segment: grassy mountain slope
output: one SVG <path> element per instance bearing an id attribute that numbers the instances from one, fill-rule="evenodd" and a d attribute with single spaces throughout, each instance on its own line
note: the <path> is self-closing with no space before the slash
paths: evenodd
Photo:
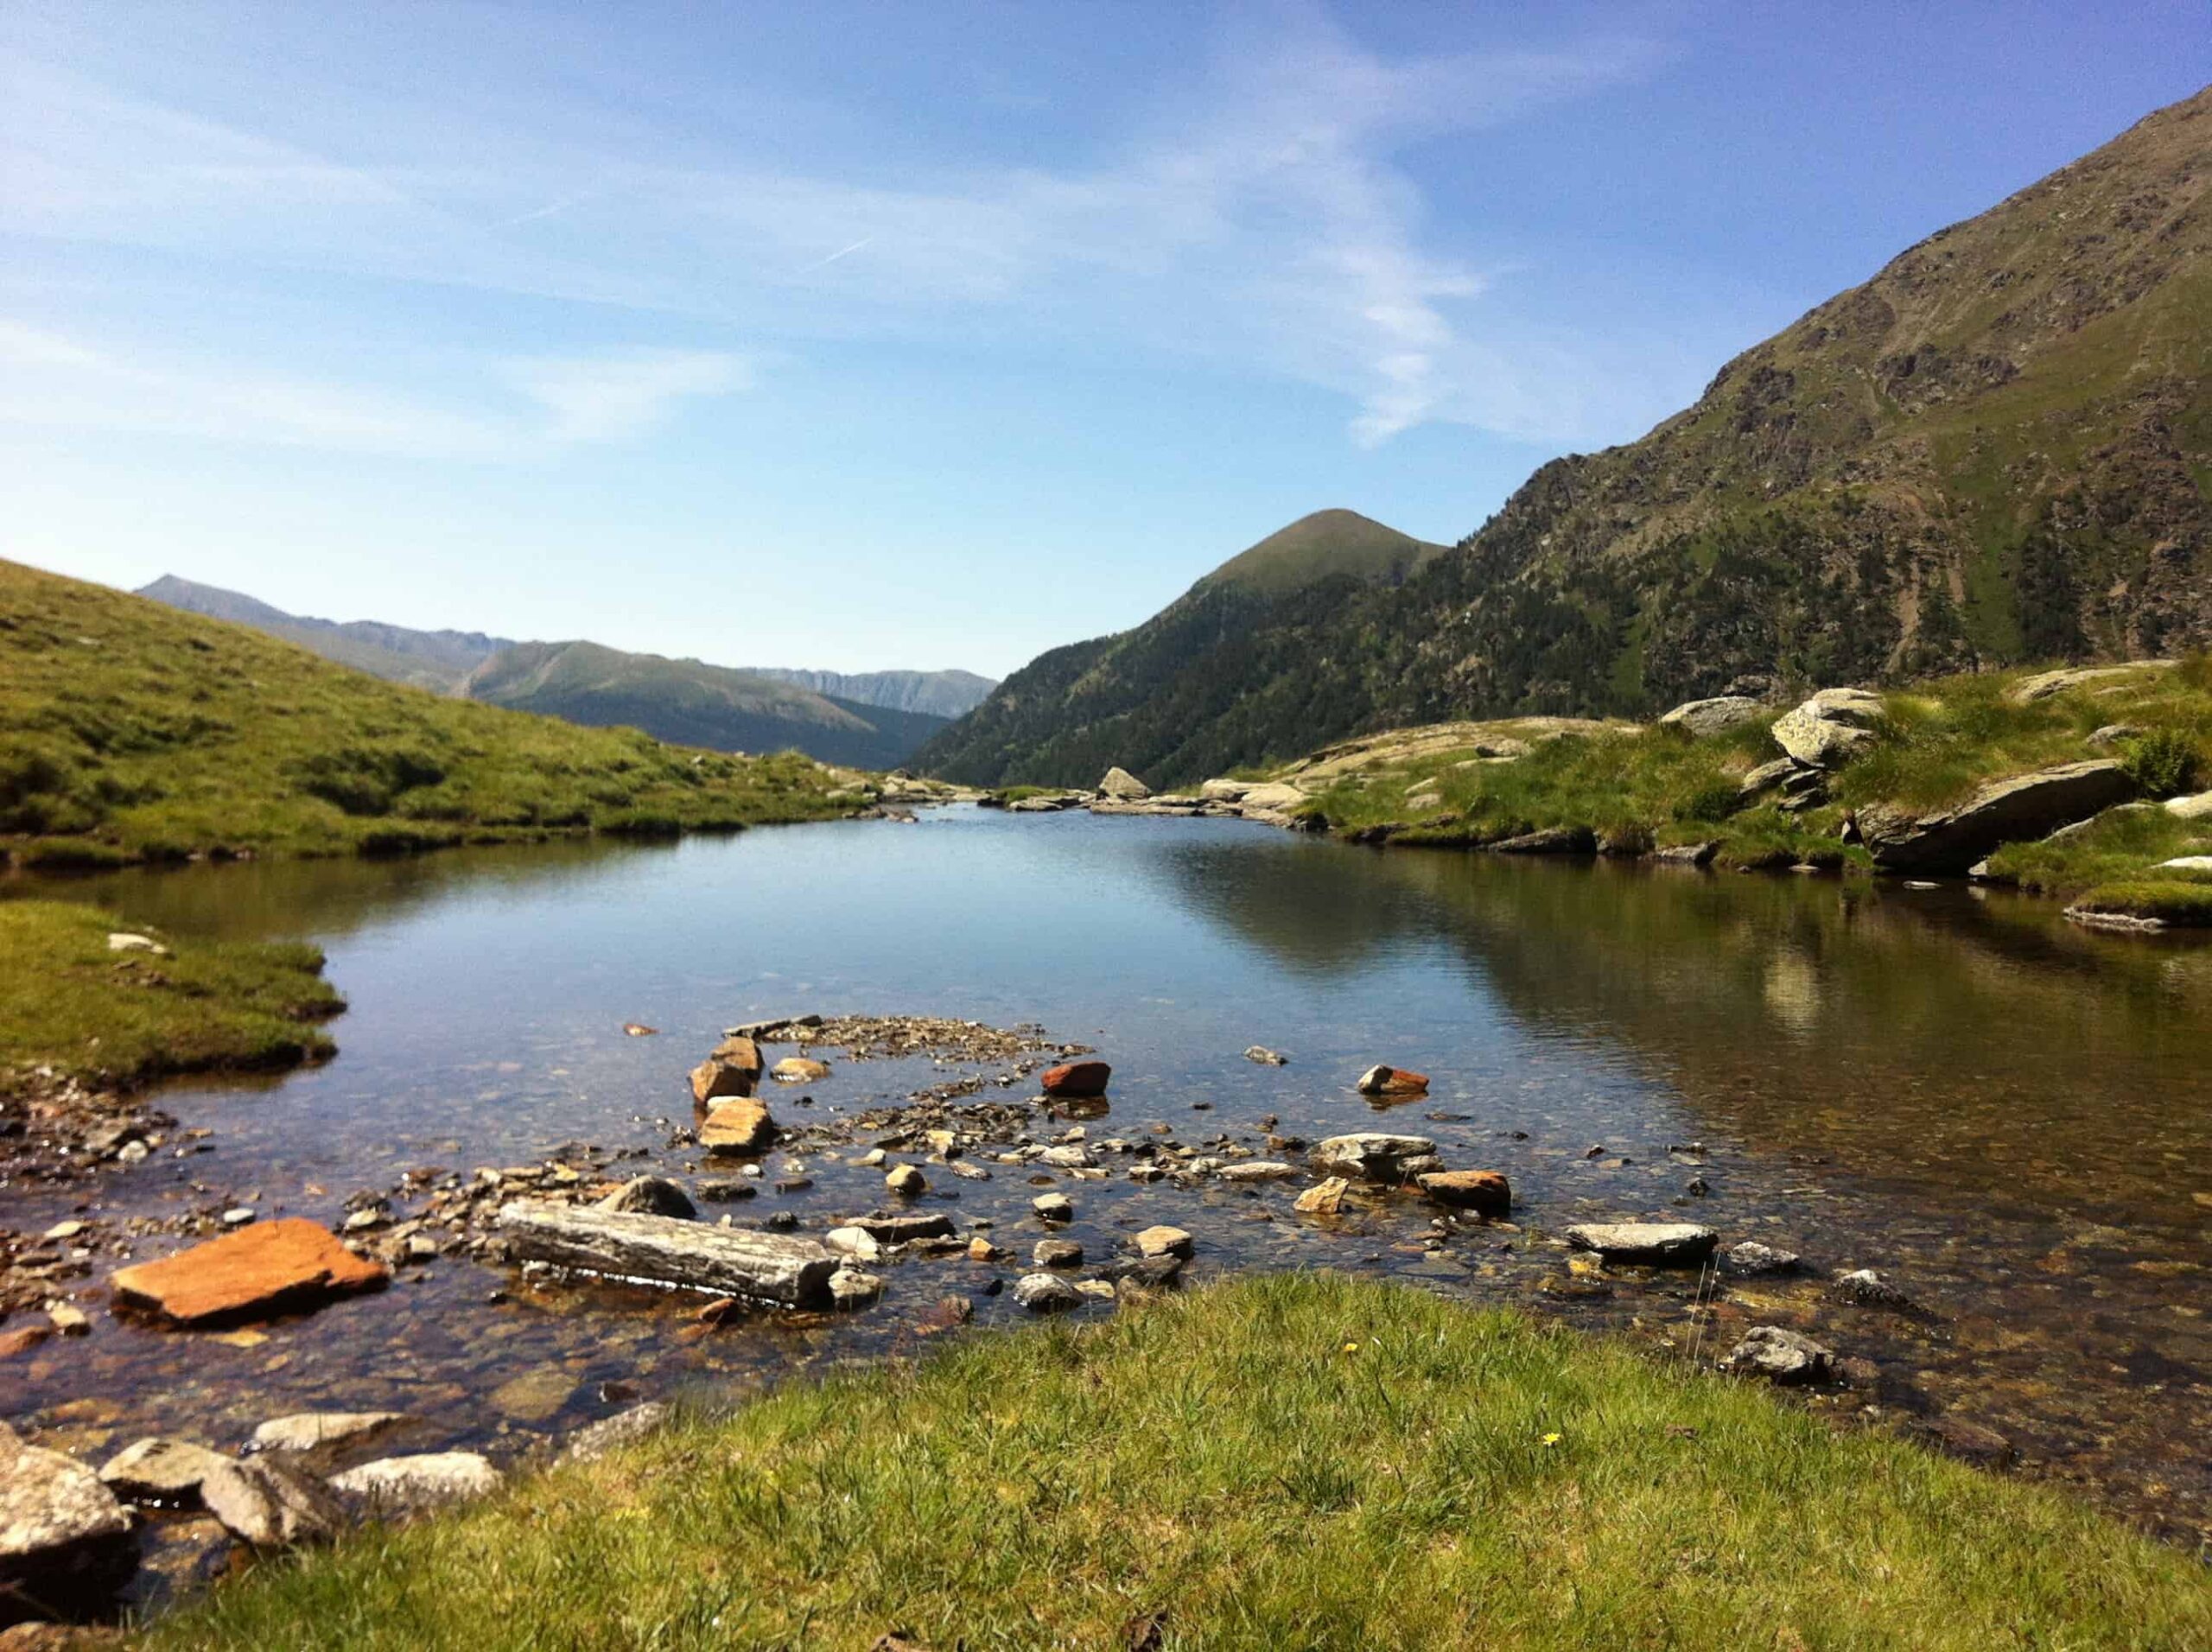
<path id="1" fill-rule="evenodd" d="M 940 718 L 845 702 L 750 672 L 610 649 L 591 642 L 518 644 L 492 658 L 470 675 L 464 689 L 473 699 L 594 727 L 632 726 L 666 740 L 725 751 L 771 750 L 798 747 L 821 760 L 878 769 L 895 766 L 945 721 Z"/>
<path id="2" fill-rule="evenodd" d="M 512 642 L 477 632 L 418 630 L 373 621 L 340 622 L 293 615 L 245 594 L 199 583 L 170 575 L 149 583 L 135 594 L 193 613 L 253 626 L 344 664 L 385 679 L 453 693 L 472 670 Z"/>
<path id="3" fill-rule="evenodd" d="M 31 864 L 67 864 L 251 849 L 310 853 L 391 850 L 572 830 L 672 830 L 834 815 L 830 776 L 804 757 L 748 759 L 670 747 L 633 730 L 593 730 L 378 681 L 238 625 L 205 619 L 113 590 L 0 561 L 0 847 Z"/>
<path id="4" fill-rule="evenodd" d="M 2156 113 L 2094 154 L 1903 253 L 1880 272 L 1724 366 L 1698 403 L 1632 444 L 1548 463 L 1474 536 L 1389 587 L 1301 589 L 1275 611 L 1239 613 L 1234 647 L 1198 662 L 1207 691 L 1158 660 L 1142 680 L 1098 642 L 1043 656 L 925 753 L 957 778 L 1083 782 L 1108 759 L 1128 762 L 1156 784 L 1295 753 L 1347 733 L 1491 715 L 1642 713 L 1723 689 L 1885 679 L 2035 660 L 2172 654 L 2212 638 L 2212 91 Z M 1095 692 L 1099 672 L 1121 678 L 1109 697 Z"/>
<path id="5" fill-rule="evenodd" d="M 791 668 L 747 667 L 753 675 L 809 689 L 829 697 L 865 706 L 919 713 L 946 720 L 959 717 L 983 700 L 995 685 L 995 680 L 957 669 L 931 671 L 906 670 L 856 673 Z"/>
<path id="6" fill-rule="evenodd" d="M 1178 778 L 1220 771 L 1255 749 L 1269 750 L 1273 723 L 1293 728 L 1328 709 L 1306 696 L 1309 687 L 1325 696 L 1338 690 L 1326 678 L 1284 681 L 1274 661 L 1365 592 L 1394 589 L 1410 570 L 1443 552 L 1349 511 L 1330 510 L 1303 518 L 1223 564 L 1155 618 L 1129 632 L 1052 650 L 1003 682 L 981 706 L 918 752 L 915 763 L 934 772 L 982 785 L 1089 783 L 1110 764 L 1122 763 L 1152 778 Z M 1279 682 L 1281 686 L 1255 702 L 1253 688 Z"/>

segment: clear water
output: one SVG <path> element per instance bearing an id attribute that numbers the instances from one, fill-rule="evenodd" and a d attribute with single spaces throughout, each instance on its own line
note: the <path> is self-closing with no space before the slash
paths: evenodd
<path id="1" fill-rule="evenodd" d="M 391 861 L 258 864 L 120 875 L 68 886 L 130 919 L 188 933 L 314 938 L 353 1007 L 334 1025 L 338 1060 L 272 1083 L 190 1087 L 160 1099 L 186 1125 L 212 1128 L 214 1153 L 146 1164 L 71 1194 L 0 1194 L 0 1223 L 33 1233 L 83 1205 L 112 1218 L 234 1203 L 332 1220 L 355 1188 L 389 1188 L 407 1167 L 528 1165 L 570 1140 L 643 1151 L 636 1166 L 696 1175 L 699 1155 L 664 1144 L 690 1114 L 683 1076 L 730 1022 L 804 1010 L 1038 1022 L 1113 1062 L 1112 1107 L 1092 1135 L 1262 1138 L 1383 1127 L 1433 1136 L 1448 1163 L 1507 1172 L 1524 1232 L 1472 1231 L 1423 1249 L 1433 1211 L 1408 1198 L 1344 1223 L 1294 1216 L 1298 1181 L 1252 1189 L 1070 1181 L 1077 1238 L 1102 1261 L 1136 1228 L 1167 1219 L 1198 1236 L 1198 1274 L 1252 1267 L 1360 1267 L 1637 1336 L 1681 1352 L 1764 1321 L 1805 1326 L 1879 1375 L 1825 1407 L 1892 1416 L 1951 1412 L 2005 1433 L 2036 1474 L 2077 1481 L 2106 1503 L 2189 1543 L 2212 1531 L 2212 949 L 2078 931 L 2044 903 L 1969 892 L 1349 848 L 1236 823 L 1000 815 L 956 809 L 910 826 L 853 822 L 646 848 L 565 845 Z M 982 1324 L 1020 1313 L 980 1287 L 1021 1271 L 958 1260 L 893 1263 L 882 1304 L 839 1318 L 760 1315 L 703 1335 L 680 1299 L 602 1288 L 526 1289 L 502 1271 L 448 1259 L 385 1292 L 226 1342 L 99 1318 L 90 1338 L 51 1343 L 0 1373 L 0 1414 L 89 1454 L 158 1430 L 234 1446 L 260 1418 L 302 1408 L 402 1408 L 424 1420 L 412 1448 L 472 1442 L 509 1452 L 645 1395 L 747 1387 L 825 1360 L 912 1348 L 928 1306 L 950 1291 L 974 1296 Z M 1700 1328 L 1689 1279 L 1633 1274 L 1591 1288 L 1542 1238 L 1578 1220 L 1688 1217 L 1806 1255 L 1810 1277 L 1735 1285 Z M 1036 1236 L 1029 1172 L 996 1166 L 989 1183 L 931 1179 L 960 1223 L 986 1217 L 1021 1261 Z M 747 1220 L 788 1205 L 807 1229 L 883 1203 L 880 1172 L 815 1156 L 810 1190 L 734 1207 Z M 944 1076 L 923 1063 L 847 1064 L 805 1109 L 769 1097 L 790 1123 L 898 1097 Z M 1837 1305 L 1821 1286 L 1833 1269 L 1871 1265 L 1930 1306 L 1925 1319 Z M 1380 1115 L 1350 1085 L 1376 1060 L 1431 1074 L 1429 1097 Z M 1279 1070 L 1242 1058 L 1255 1042 L 1291 1056 Z"/>

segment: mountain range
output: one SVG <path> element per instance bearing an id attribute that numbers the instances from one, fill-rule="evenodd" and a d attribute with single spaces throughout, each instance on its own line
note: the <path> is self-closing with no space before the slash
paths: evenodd
<path id="1" fill-rule="evenodd" d="M 1978 217 L 1940 232 L 1721 368 L 1696 403 L 1633 443 L 1545 464 L 1477 531 L 1448 550 L 1420 547 L 1350 511 L 1309 517 L 1223 566 L 1142 626 L 1042 654 L 917 754 L 930 771 L 970 783 L 1083 784 L 1115 762 L 1160 785 L 1295 753 L 1347 734 L 1457 717 L 1527 714 L 1645 714 L 1695 696 L 1884 679 L 2023 662 L 2149 656 L 2212 643 L 2212 216 L 2205 200 L 2212 123 L 2212 89 L 2167 108 Z"/>
<path id="2" fill-rule="evenodd" d="M 595 727 L 634 726 L 660 740 L 726 751 L 799 750 L 823 761 L 879 770 L 899 765 L 951 717 L 973 707 L 994 684 L 965 671 L 894 671 L 852 675 L 804 670 L 745 670 L 620 651 L 587 641 L 521 642 L 478 632 L 416 630 L 372 621 L 340 622 L 294 615 L 241 594 L 165 575 L 137 593 L 176 608 L 249 626 L 380 678 Z"/>

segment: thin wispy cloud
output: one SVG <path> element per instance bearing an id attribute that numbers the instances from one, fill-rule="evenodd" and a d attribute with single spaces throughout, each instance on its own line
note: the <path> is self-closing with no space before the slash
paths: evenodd
<path id="1" fill-rule="evenodd" d="M 1163 110 L 1086 166 L 907 166 L 890 133 L 880 160 L 815 173 L 741 155 L 673 164 L 644 138 L 589 156 L 590 186 L 578 187 L 579 155 L 555 121 L 537 129 L 485 129 L 435 166 L 417 154 L 333 153 L 296 135 L 280 139 L 111 90 L 34 61 L 8 64 L 13 108 L 0 118 L 0 230 L 144 246 L 232 269 L 314 270 L 353 278 L 445 284 L 668 317 L 680 344 L 584 365 L 563 359 L 511 369 L 512 382 L 542 408 L 545 441 L 623 441 L 652 427 L 668 406 L 742 384 L 737 353 L 819 340 L 1035 340 L 1117 358 L 1132 350 L 1313 384 L 1345 397 L 1347 439 L 1372 447 L 1425 423 L 1446 420 L 1535 442 L 1581 442 L 1667 408 L 1681 386 L 1645 337 L 1544 334 L 1497 301 L 1515 276 L 1431 224 L 1421 193 L 1395 158 L 1409 145 L 1603 92 L 1650 70 L 1656 49 L 1642 41 L 1597 40 L 1557 50 L 1389 60 L 1354 45 L 1318 14 L 1297 14 L 1264 42 L 1237 41 L 1192 108 Z M 296 414 L 238 420 L 239 430 L 291 429 L 303 441 L 326 421 Z M 697 352 L 700 327 L 740 342 L 740 352 Z M 334 440 L 359 439 L 354 424 L 332 417 Z"/>

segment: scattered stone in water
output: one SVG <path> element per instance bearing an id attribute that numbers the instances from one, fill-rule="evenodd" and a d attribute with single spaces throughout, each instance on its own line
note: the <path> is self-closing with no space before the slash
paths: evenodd
<path id="1" fill-rule="evenodd" d="M 1738 1275 L 1747 1277 L 1794 1271 L 1801 1263 L 1796 1253 L 1778 1249 L 1754 1241 L 1745 1241 L 1732 1247 L 1724 1255 L 1723 1261 L 1728 1271 Z"/>
<path id="2" fill-rule="evenodd" d="M 1873 1306 L 1914 1314 L 1923 1312 L 1919 1303 L 1872 1269 L 1859 1269 L 1840 1274 L 1833 1286 L 1834 1294 L 1840 1299 L 1861 1306 Z"/>
<path id="3" fill-rule="evenodd" d="M 1288 1064 L 1288 1057 L 1265 1046 L 1255 1045 L 1247 1048 L 1243 1052 L 1245 1058 L 1260 1064 L 1274 1066 L 1281 1066 Z"/>
<path id="4" fill-rule="evenodd" d="M 493 1390 L 489 1396 L 490 1404 L 504 1415 L 520 1423 L 542 1423 L 550 1419 L 569 1401 L 579 1386 L 575 1377 L 561 1365 L 543 1365 L 513 1377 Z"/>
<path id="5" fill-rule="evenodd" d="M 1216 1173 L 1220 1179 L 1234 1183 L 1247 1183 L 1289 1179 L 1300 1174 L 1295 1166 L 1281 1161 L 1248 1160 L 1223 1166 Z"/>
<path id="6" fill-rule="evenodd" d="M 632 1211 L 689 1220 L 696 1218 L 698 1210 L 683 1185 L 666 1177 L 644 1175 L 632 1179 L 597 1203 L 597 1209 L 617 1211 Z"/>
<path id="7" fill-rule="evenodd" d="M 1135 1242 L 1141 1255 L 1147 1257 L 1172 1256 L 1186 1259 L 1192 1255 L 1194 1249 L 1193 1236 L 1185 1229 L 1160 1223 L 1146 1229 L 1136 1234 Z"/>
<path id="8" fill-rule="evenodd" d="M 892 1193 L 903 1197 L 918 1197 L 927 1190 L 927 1180 L 919 1170 L 910 1165 L 901 1165 L 890 1171 L 886 1177 L 886 1185 Z"/>
<path id="9" fill-rule="evenodd" d="M 882 1249 L 875 1236 L 859 1226 L 849 1225 L 832 1229 L 824 1235 L 823 1243 L 831 1250 L 860 1261 L 874 1261 L 881 1259 Z"/>
<path id="10" fill-rule="evenodd" d="M 1327 1138 L 1316 1146 L 1312 1161 L 1315 1168 L 1329 1173 L 1371 1181 L 1402 1184 L 1426 1172 L 1442 1170 L 1433 1141 L 1423 1137 L 1363 1131 Z"/>
<path id="11" fill-rule="evenodd" d="M 383 1518 L 486 1496 L 499 1490 L 505 1477 L 482 1455 L 465 1450 L 390 1458 L 365 1464 L 332 1477 L 327 1484 L 352 1509 L 371 1518 Z"/>
<path id="12" fill-rule="evenodd" d="M 264 1458 L 238 1463 L 227 1461 L 201 1481 L 201 1497 L 207 1508 L 233 1534 L 257 1548 L 272 1549 L 331 1540 L 345 1524 L 345 1509 L 335 1496 L 316 1480 Z"/>
<path id="13" fill-rule="evenodd" d="M 1019 1305 L 1033 1312 L 1049 1313 L 1065 1311 L 1080 1306 L 1082 1295 L 1071 1284 L 1054 1274 L 1045 1273 L 1033 1273 L 1023 1277 L 1014 1287 L 1014 1299 Z"/>
<path id="14" fill-rule="evenodd" d="M 1688 1223 L 1618 1223 L 1576 1225 L 1567 1229 L 1565 1237 L 1577 1249 L 1598 1252 L 1607 1261 L 1664 1266 L 1688 1265 L 1701 1262 L 1713 1254 L 1719 1234 L 1711 1228 Z"/>
<path id="15" fill-rule="evenodd" d="M 302 1218 L 285 1218 L 266 1223 L 256 1223 L 156 1261 L 126 1267 L 113 1275 L 115 1299 L 123 1305 L 148 1311 L 183 1325 L 198 1325 L 246 1317 L 264 1317 L 317 1306 L 334 1297 L 381 1288 L 390 1280 L 384 1265 L 354 1255 L 323 1227 Z"/>
<path id="16" fill-rule="evenodd" d="M 1052 1098 L 1092 1098 L 1105 1095 L 1112 1071 L 1108 1063 L 1092 1060 L 1065 1064 L 1046 1069 L 1039 1077 L 1043 1094 Z"/>
<path id="17" fill-rule="evenodd" d="M 86 1224 L 80 1220 L 68 1219 L 56 1223 L 47 1230 L 42 1236 L 48 1241 L 60 1242 L 73 1239 L 85 1232 Z"/>
<path id="18" fill-rule="evenodd" d="M 1431 1200 L 1453 1208 L 1469 1210 L 1485 1216 L 1505 1216 L 1510 1210 L 1511 1200 L 1510 1181 L 1502 1172 L 1483 1170 L 1431 1172 L 1418 1177 L 1418 1185 Z"/>
<path id="19" fill-rule="evenodd" d="M 1033 1213 L 1042 1220 L 1057 1223 L 1066 1223 L 1074 1220 L 1075 1211 L 1072 1204 L 1064 1194 L 1048 1193 L 1036 1198 L 1031 1202 Z"/>
<path id="20" fill-rule="evenodd" d="M 1796 1331 L 1769 1325 L 1751 1329 L 1721 1363 L 1722 1370 L 1733 1374 L 1761 1376 L 1777 1384 L 1794 1385 L 1828 1381 L 1834 1372 L 1834 1356 L 1827 1347 Z"/>
<path id="21" fill-rule="evenodd" d="M 827 1285 L 832 1307 L 841 1309 L 853 1309 L 869 1305 L 880 1299 L 885 1287 L 881 1277 L 849 1267 L 842 1267 L 832 1274 Z"/>
<path id="22" fill-rule="evenodd" d="M 237 1206 L 222 1211 L 220 1220 L 226 1227 L 238 1227 L 253 1223 L 257 1218 L 257 1213 L 251 1206 Z"/>
<path id="23" fill-rule="evenodd" d="M 1039 1268 L 1063 1268 L 1080 1266 L 1084 1259 L 1084 1250 L 1080 1243 L 1071 1240 L 1055 1238 L 1046 1238 L 1037 1242 L 1033 1249 L 1033 1263 Z"/>
<path id="24" fill-rule="evenodd" d="M 1415 1096 L 1426 1094 L 1429 1082 L 1427 1077 L 1420 1073 L 1384 1064 L 1376 1064 L 1362 1074 L 1357 1083 L 1359 1093 L 1371 1096 Z"/>
<path id="25" fill-rule="evenodd" d="M 1346 1203 L 1351 1184 L 1343 1177 L 1332 1177 L 1302 1192 L 1294 1202 L 1294 1209 L 1301 1214 L 1334 1216 L 1341 1213 Z"/>
<path id="26" fill-rule="evenodd" d="M 289 1414 L 263 1422 L 253 1432 L 247 1448 L 251 1451 L 305 1453 L 327 1448 L 356 1446 L 390 1431 L 410 1420 L 405 1414 L 395 1412 L 308 1412 Z"/>
<path id="27" fill-rule="evenodd" d="M 658 1029 L 636 1021 L 625 1023 L 623 1030 L 626 1036 L 636 1038 L 657 1036 Z"/>
<path id="28" fill-rule="evenodd" d="M 699 1143 L 711 1153 L 745 1154 L 764 1152 L 775 1140 L 777 1128 L 766 1105 L 748 1096 L 715 1101 L 710 1105 L 697 1130 Z"/>
<path id="29" fill-rule="evenodd" d="M 45 1312 L 54 1331 L 66 1337 L 79 1337 L 89 1335 L 91 1321 L 84 1312 L 66 1300 L 56 1299 L 45 1305 Z"/>
<path id="30" fill-rule="evenodd" d="M 1916 1431 L 1937 1448 L 1962 1459 L 1991 1467 L 2002 1467 L 2010 1465 L 2017 1455 L 2012 1442 L 1998 1432 L 1956 1415 L 1948 1414 L 1922 1420 L 1916 1425 Z"/>
<path id="31" fill-rule="evenodd" d="M 233 1460 L 226 1455 L 188 1441 L 162 1438 L 141 1439 L 109 1460 L 99 1471 L 99 1478 L 120 1497 L 129 1502 L 169 1509 L 188 1509 L 200 1506 L 200 1486 L 207 1476 Z"/>
<path id="32" fill-rule="evenodd" d="M 831 1071 L 827 1063 L 808 1057 L 790 1057 L 779 1060 L 769 1071 L 769 1077 L 777 1083 L 789 1084 L 819 1082 L 830 1077 Z"/>

